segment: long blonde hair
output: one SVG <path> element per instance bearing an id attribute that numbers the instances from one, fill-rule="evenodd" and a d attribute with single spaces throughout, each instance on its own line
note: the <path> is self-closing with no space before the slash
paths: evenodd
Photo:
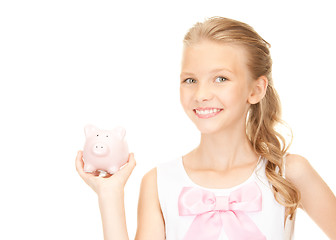
<path id="1" fill-rule="evenodd" d="M 210 40 L 222 43 L 239 45 L 245 48 L 248 55 L 248 59 L 247 64 L 253 80 L 257 79 L 261 76 L 266 76 L 268 80 L 268 86 L 264 98 L 256 104 L 251 105 L 248 114 L 246 125 L 246 133 L 256 153 L 267 159 L 266 171 L 266 175 L 272 186 L 275 198 L 278 202 L 286 207 L 286 218 L 288 215 L 292 218 L 298 206 L 300 198 L 300 193 L 291 182 L 284 178 L 283 160 L 292 141 L 293 136 L 291 130 L 281 118 L 281 105 L 279 97 L 274 87 L 272 76 L 272 61 L 269 50 L 270 44 L 263 39 L 252 27 L 244 23 L 231 19 L 220 17 L 212 17 L 203 22 L 196 23 L 187 33 L 184 38 L 183 42 L 185 46 L 190 46 L 203 40 Z M 275 129 L 280 124 L 287 127 L 291 131 L 289 144 L 287 144 L 285 138 Z"/>

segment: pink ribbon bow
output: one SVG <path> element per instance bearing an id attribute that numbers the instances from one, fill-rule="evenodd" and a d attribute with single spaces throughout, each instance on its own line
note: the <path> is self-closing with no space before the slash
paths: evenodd
<path id="1" fill-rule="evenodd" d="M 257 183 L 253 182 L 230 193 L 230 196 L 215 196 L 214 193 L 195 187 L 184 187 L 181 192 L 178 200 L 179 214 L 181 216 L 196 216 L 185 236 L 183 240 L 218 240 L 222 226 L 230 240 L 244 240 L 248 239 L 259 240 L 266 240 L 266 238 L 251 219 L 244 212 L 254 212 L 261 211 L 262 205 L 262 196 L 261 191 Z"/>

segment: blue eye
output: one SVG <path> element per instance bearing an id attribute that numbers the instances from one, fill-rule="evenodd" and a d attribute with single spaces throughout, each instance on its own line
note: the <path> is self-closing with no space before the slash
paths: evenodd
<path id="1" fill-rule="evenodd" d="M 188 83 L 188 84 L 196 82 L 197 81 L 191 78 L 188 78 L 186 79 L 182 82 Z"/>
<path id="2" fill-rule="evenodd" d="M 218 76 L 217 78 L 216 76 L 216 82 L 218 82 L 217 79 L 219 79 L 219 82 L 223 82 L 227 80 L 229 80 L 225 77 Z"/>

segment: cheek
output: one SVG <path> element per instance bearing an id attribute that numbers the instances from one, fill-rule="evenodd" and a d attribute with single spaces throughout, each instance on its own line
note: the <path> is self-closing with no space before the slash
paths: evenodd
<path id="1" fill-rule="evenodd" d="M 223 105 L 224 108 L 231 108 L 236 106 L 240 106 L 246 103 L 246 95 L 245 91 L 237 86 L 231 86 L 233 87 L 229 87 L 222 91 L 217 93 L 216 95 L 219 99 L 219 100 Z"/>
<path id="2" fill-rule="evenodd" d="M 186 89 L 180 88 L 180 100 L 181 104 L 185 110 L 186 106 L 187 107 L 190 100 L 190 94 Z"/>

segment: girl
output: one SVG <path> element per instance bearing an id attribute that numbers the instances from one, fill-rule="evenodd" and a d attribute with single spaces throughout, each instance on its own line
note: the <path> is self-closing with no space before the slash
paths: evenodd
<path id="1" fill-rule="evenodd" d="M 269 50 L 269 44 L 248 25 L 238 21 L 220 17 L 214 17 L 193 26 L 185 36 L 180 81 L 180 99 L 185 112 L 201 132 L 200 145 L 189 153 L 181 157 L 159 165 L 144 176 L 141 185 L 138 210 L 138 227 L 135 239 L 153 240 L 166 239 L 176 240 L 219 239 L 291 239 L 296 210 L 299 207 L 305 210 L 330 238 L 336 239 L 336 198 L 326 184 L 314 170 L 306 159 L 299 155 L 287 153 L 289 145 L 275 127 L 282 122 L 279 98 L 273 84 L 271 73 L 272 62 Z M 128 165 L 112 176 L 101 178 L 83 172 L 82 152 L 79 150 L 76 160 L 77 171 L 84 180 L 98 195 L 105 239 L 128 239 L 125 217 L 123 188 L 135 165 L 134 154 L 130 153 Z"/>

